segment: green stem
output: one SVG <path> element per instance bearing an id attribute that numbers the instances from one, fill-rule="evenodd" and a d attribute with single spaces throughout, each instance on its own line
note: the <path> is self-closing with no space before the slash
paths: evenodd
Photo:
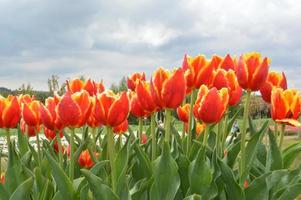
<path id="1" fill-rule="evenodd" d="M 96 147 L 96 141 L 97 143 L 95 133 L 96 128 L 92 127 L 94 128 L 91 128 L 91 132 L 93 143 L 93 145 L 92 150 L 95 151 Z"/>
<path id="2" fill-rule="evenodd" d="M 228 130 L 227 131 L 228 119 L 228 115 L 230 115 L 226 112 L 224 119 L 224 131 L 222 135 L 221 148 L 221 153 L 224 154 L 225 142 L 226 139 L 229 133 L 227 132 Z"/>
<path id="3" fill-rule="evenodd" d="M 193 107 L 195 100 L 197 92 L 197 90 L 193 89 L 190 96 L 190 108 L 189 113 L 188 130 L 188 137 L 186 149 L 186 154 L 188 157 L 188 153 L 189 154 L 192 141 L 193 137 L 192 137 L 193 121 L 194 123 L 193 113 Z"/>
<path id="4" fill-rule="evenodd" d="M 69 175 L 71 182 L 73 182 L 74 176 L 74 163 L 75 165 L 74 156 L 74 149 L 75 145 L 74 141 L 75 133 L 75 129 L 73 128 L 71 128 L 70 144 L 70 160 L 69 171 Z"/>
<path id="5" fill-rule="evenodd" d="M 156 139 L 155 124 L 155 115 L 157 114 L 153 113 L 151 116 L 151 128 L 152 144 L 152 161 L 156 159 L 156 149 L 157 143 Z"/>
<path id="6" fill-rule="evenodd" d="M 215 147 L 216 149 L 217 155 L 220 155 L 220 147 L 222 132 L 223 118 L 218 124 L 218 128 L 217 132 L 216 141 Z"/>
<path id="7" fill-rule="evenodd" d="M 275 135 L 276 142 L 277 140 L 278 142 L 278 125 L 275 121 L 274 123 Z"/>
<path id="8" fill-rule="evenodd" d="M 138 133 L 139 131 L 138 135 L 139 141 L 141 145 L 142 140 L 141 136 L 143 131 L 143 119 L 144 118 L 140 117 L 139 116 L 138 123 L 139 128 Z"/>
<path id="9" fill-rule="evenodd" d="M 281 149 L 283 142 L 285 130 L 285 124 L 283 124 L 281 125 L 280 134 L 279 148 L 281 151 Z"/>
<path id="10" fill-rule="evenodd" d="M 116 191 L 116 175 L 115 160 L 115 156 L 114 137 L 113 132 L 111 128 L 112 127 L 106 126 L 107 136 L 108 143 L 107 144 L 109 158 L 110 162 L 111 170 L 111 181 L 112 189 L 115 194 Z"/>
<path id="11" fill-rule="evenodd" d="M 170 133 L 171 117 L 171 111 L 170 109 L 166 109 L 165 112 L 165 125 L 164 123 L 165 131 L 165 140 L 168 144 L 170 140 Z"/>
<path id="12" fill-rule="evenodd" d="M 244 106 L 243 120 L 242 124 L 241 139 L 241 151 L 240 168 L 240 183 L 243 184 L 245 180 L 245 168 L 246 168 L 245 164 L 246 154 L 245 149 L 246 135 L 247 121 L 248 123 L 249 108 L 251 93 L 251 91 L 247 91 L 246 100 Z"/>
<path id="13" fill-rule="evenodd" d="M 208 138 L 210 127 L 209 123 L 208 125 L 207 123 L 206 126 L 203 139 L 203 146 L 206 147 L 207 145 Z"/>
<path id="14" fill-rule="evenodd" d="M 38 161 L 40 165 L 41 163 L 41 150 L 40 145 L 39 134 L 37 130 L 38 129 L 35 129 L 36 135 L 36 141 L 38 153 Z"/>
<path id="15" fill-rule="evenodd" d="M 8 149 L 8 153 L 10 153 L 11 146 L 10 133 L 10 129 L 8 128 L 5 129 L 6 134 Z"/>
<path id="16" fill-rule="evenodd" d="M 58 143 L 59 153 L 59 163 L 62 168 L 63 166 L 63 160 L 62 145 L 60 135 L 60 131 L 56 130 L 56 135 Z"/>

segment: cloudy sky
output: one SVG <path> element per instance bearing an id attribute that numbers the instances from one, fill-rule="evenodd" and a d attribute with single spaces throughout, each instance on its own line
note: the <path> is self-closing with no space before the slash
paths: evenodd
<path id="1" fill-rule="evenodd" d="M 148 75 L 159 66 L 170 68 L 181 65 L 182 56 L 186 53 L 191 55 L 204 54 L 209 57 L 213 54 L 225 55 L 227 53 L 238 55 L 245 52 L 258 51 L 272 59 L 271 69 L 286 72 L 288 79 L 289 87 L 296 87 L 301 89 L 301 38 L 301 4 L 296 0 L 188 0 L 100 0 L 0 0 L 0 85 L 12 88 L 17 88 L 23 83 L 31 83 L 35 89 L 47 89 L 47 79 L 53 74 L 59 75 L 61 80 L 81 75 L 98 80 L 103 79 L 106 85 L 119 81 L 121 77 L 136 71 L 145 71 Z"/>

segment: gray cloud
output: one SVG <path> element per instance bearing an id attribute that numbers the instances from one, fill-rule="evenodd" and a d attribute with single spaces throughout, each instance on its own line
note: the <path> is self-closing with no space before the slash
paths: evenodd
<path id="1" fill-rule="evenodd" d="M 195 0 L 186 1 L 182 0 L 173 1 L 147 0 L 124 0 L 102 1 L 91 0 L 83 1 L 78 0 L 72 1 L 47 0 L 43 1 L 33 0 L 0 0 L 0 67 L 1 85 L 15 88 L 26 82 L 31 82 L 36 89 L 47 89 L 47 78 L 54 74 L 59 74 L 62 80 L 82 74 L 97 80 L 103 79 L 107 85 L 134 71 L 144 71 L 149 74 L 159 66 L 172 67 L 180 65 L 182 57 L 186 53 L 193 55 L 201 53 L 209 57 L 213 54 L 224 54 L 229 53 L 238 55 L 250 51 L 259 51 L 264 55 L 272 58 L 272 69 L 286 71 L 291 86 L 301 88 L 301 84 L 297 72 L 301 73 L 301 41 L 299 37 L 301 30 L 299 23 L 301 19 L 300 9 L 301 5 L 295 0 L 269 0 L 263 1 L 207 0 L 203 1 Z"/>

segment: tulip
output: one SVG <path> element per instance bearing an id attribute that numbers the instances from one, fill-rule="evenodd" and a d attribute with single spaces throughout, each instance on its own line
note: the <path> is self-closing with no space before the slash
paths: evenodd
<path id="1" fill-rule="evenodd" d="M 7 98 L 3 98 L 0 94 L 0 128 L 15 128 L 17 125 L 20 119 L 20 106 L 17 97 L 13 96 L 8 96 Z"/>
<path id="2" fill-rule="evenodd" d="M 102 83 L 103 82 L 97 83 L 89 78 L 87 81 L 84 81 L 80 79 L 77 78 L 69 81 L 67 81 L 67 91 L 71 93 L 71 94 L 82 91 L 84 90 L 88 92 L 90 96 L 94 96 L 98 93 L 100 93 L 104 91 L 104 87 Z"/>
<path id="3" fill-rule="evenodd" d="M 79 157 L 78 162 L 81 167 L 87 168 L 91 168 L 95 164 L 92 159 L 88 150 L 83 150 L 85 151 L 82 151 Z M 97 157 L 99 156 L 99 154 L 95 152 L 94 151 L 94 156 Z"/>
<path id="4" fill-rule="evenodd" d="M 297 90 L 293 89 L 284 90 L 280 88 L 275 88 L 272 90 L 271 99 L 271 111 L 272 119 L 276 121 L 277 123 L 286 124 L 294 126 L 301 126 L 301 124 L 298 120 L 301 110 L 301 99 L 300 94 Z"/>
<path id="5" fill-rule="evenodd" d="M 209 90 L 207 86 L 204 85 L 200 88 L 196 102 L 193 108 L 193 113 L 196 118 L 200 121 L 204 122 L 206 124 L 214 124 L 218 123 L 221 119 L 227 108 L 229 97 L 228 90 L 225 88 L 220 89 L 222 90 L 218 90 L 214 87 Z"/>
<path id="6" fill-rule="evenodd" d="M 229 71 L 225 71 L 224 69 L 219 69 L 215 71 L 212 83 L 212 86 L 217 88 L 219 90 L 223 88 L 228 88 L 229 92 L 229 103 L 228 101 L 229 106 L 233 106 L 237 104 L 239 102 L 242 95 L 242 89 L 239 85 L 234 71 L 230 69 Z"/>
<path id="7" fill-rule="evenodd" d="M 204 123 L 201 123 L 197 122 L 196 125 L 196 135 L 197 137 L 201 135 L 201 133 L 205 130 L 206 126 Z M 187 134 L 189 129 L 188 124 L 189 123 L 185 123 L 185 131 Z"/>
<path id="8" fill-rule="evenodd" d="M 27 125 L 32 126 L 39 126 L 41 122 L 40 113 L 40 102 L 36 100 L 35 100 L 28 103 L 23 104 L 22 115 L 23 118 Z"/>
<path id="9" fill-rule="evenodd" d="M 238 63 L 237 70 L 237 78 L 240 85 L 243 89 L 250 91 L 258 91 L 263 85 L 266 81 L 268 73 L 269 67 L 269 59 L 265 57 L 262 61 L 261 55 L 258 53 L 249 53 L 251 54 L 247 54 L 240 56 Z"/>
<path id="10" fill-rule="evenodd" d="M 3 186 L 5 183 L 5 173 L 2 173 L 1 171 L 0 180 L 0 182 Z"/>
<path id="11" fill-rule="evenodd" d="M 63 133 L 62 129 L 61 132 L 60 130 L 58 135 L 56 132 L 57 131 L 54 131 L 45 127 L 44 130 L 45 137 L 50 140 L 53 140 L 56 136 L 57 138 L 57 134 L 61 139 L 63 137 Z"/>
<path id="12" fill-rule="evenodd" d="M 60 153 L 61 152 L 66 153 L 66 148 L 65 150 L 64 146 L 61 146 L 61 148 L 58 146 L 60 146 L 57 140 L 56 139 L 53 143 L 53 148 L 56 153 Z M 71 155 L 70 154 L 70 147 L 69 149 L 69 154 L 67 156 Z M 64 165 L 59 165 L 62 166 Z"/>
<path id="13" fill-rule="evenodd" d="M 136 93 L 132 92 L 130 96 L 130 106 L 131 110 L 130 108 L 130 113 L 134 116 L 139 118 L 148 117 L 151 113 L 147 111 L 142 107 L 141 103 L 138 98 Z"/>
<path id="14" fill-rule="evenodd" d="M 186 104 L 182 106 L 179 106 L 177 109 L 177 113 L 179 120 L 185 123 L 188 123 L 189 119 L 190 104 Z"/>
<path id="15" fill-rule="evenodd" d="M 113 128 L 113 132 L 116 134 L 120 135 L 124 133 L 128 130 L 128 120 L 125 120 L 124 122 L 117 126 Z"/>
<path id="16" fill-rule="evenodd" d="M 35 98 L 34 96 L 31 96 L 27 94 L 24 95 L 22 94 L 18 96 L 18 100 L 20 104 L 27 104 L 36 99 Z"/>
<path id="17" fill-rule="evenodd" d="M 151 91 L 150 88 L 150 83 L 145 81 L 138 80 L 136 88 L 136 92 L 137 96 L 142 108 L 146 111 L 150 113 L 156 112 L 157 108 L 157 107 L 152 97 Z"/>
<path id="18" fill-rule="evenodd" d="M 260 92 L 264 101 L 268 103 L 271 103 L 271 94 L 273 87 L 280 88 L 285 89 L 283 90 L 287 89 L 287 83 L 285 74 L 282 71 L 282 74 L 272 71 L 270 72 L 269 73 L 266 82 L 264 83 L 260 89 Z"/>
<path id="19" fill-rule="evenodd" d="M 63 125 L 71 128 L 80 127 L 85 124 L 90 115 L 91 111 L 91 104 L 88 92 L 84 91 L 80 91 L 82 92 L 77 92 L 73 94 L 69 93 L 71 92 L 66 92 L 66 93 L 58 104 L 57 107 L 58 115 Z"/>
<path id="20" fill-rule="evenodd" d="M 25 121 L 22 119 L 21 118 L 20 125 L 20 129 L 22 133 L 23 134 L 28 136 L 29 137 L 33 137 L 37 135 L 40 131 L 41 130 L 41 126 L 39 125 L 35 126 L 31 126 L 27 125 Z"/>
<path id="21" fill-rule="evenodd" d="M 99 122 L 100 123 L 107 126 L 113 127 L 117 126 L 126 120 L 128 116 L 130 107 L 129 100 L 129 99 L 126 92 L 122 92 L 121 94 L 117 94 L 117 95 L 110 91 L 97 95 L 96 99 L 94 113 L 95 111 L 95 117 Z"/>
<path id="22" fill-rule="evenodd" d="M 232 58 L 228 53 L 223 60 L 221 62 L 219 67 L 227 71 L 230 70 L 236 71 L 237 69 L 237 60 Z"/>
<path id="23" fill-rule="evenodd" d="M 140 143 L 142 144 L 146 144 L 148 140 L 148 136 L 144 133 L 141 134 L 141 139 Z"/>
<path id="24" fill-rule="evenodd" d="M 135 73 L 131 75 L 131 76 L 127 78 L 127 84 L 128 88 L 132 91 L 135 91 L 136 89 L 137 82 L 140 80 L 144 81 L 146 80 L 145 75 L 145 73 L 143 72 L 141 73 Z"/>
<path id="25" fill-rule="evenodd" d="M 168 109 L 174 109 L 181 105 L 185 97 L 186 85 L 183 70 L 180 68 L 172 72 L 162 69 L 164 68 L 160 68 L 156 70 L 151 79 L 150 87 L 152 96 L 155 103 L 158 107 Z"/>
<path id="26" fill-rule="evenodd" d="M 95 117 L 95 108 L 96 100 L 95 98 L 91 98 L 91 107 L 92 107 L 91 109 L 92 111 L 87 121 L 88 126 L 92 127 L 93 128 L 97 128 L 101 126 L 102 125 Z"/>

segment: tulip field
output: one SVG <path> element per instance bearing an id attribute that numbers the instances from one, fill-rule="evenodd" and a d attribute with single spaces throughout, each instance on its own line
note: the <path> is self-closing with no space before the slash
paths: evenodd
<path id="1" fill-rule="evenodd" d="M 105 88 L 103 84 L 89 79 L 85 81 L 76 78 L 66 81 L 66 92 L 61 96 L 56 94 L 42 102 L 27 94 L 15 96 L 0 97 L 0 126 L 6 148 L 2 149 L 0 161 L 7 160 L 7 166 L 1 166 L 0 200 L 171 200 L 228 200 L 294 200 L 301 194 L 301 166 L 294 164 L 301 152 L 301 141 L 284 147 L 285 126 L 300 127 L 301 98 L 300 91 L 287 87 L 286 73 L 272 71 L 271 59 L 254 52 L 243 54 L 238 57 L 229 55 L 223 56 L 214 55 L 209 59 L 202 55 L 193 57 L 184 55 L 182 66 L 172 69 L 160 67 L 147 77 L 144 72 L 138 72 L 127 76 L 128 90 L 115 93 Z M 251 95 L 260 95 L 269 106 L 272 121 L 261 119 L 260 126 L 256 125 L 249 113 Z M 129 124 L 128 116 L 137 118 L 137 124 Z M 28 142 L 34 137 L 34 142 Z"/>

